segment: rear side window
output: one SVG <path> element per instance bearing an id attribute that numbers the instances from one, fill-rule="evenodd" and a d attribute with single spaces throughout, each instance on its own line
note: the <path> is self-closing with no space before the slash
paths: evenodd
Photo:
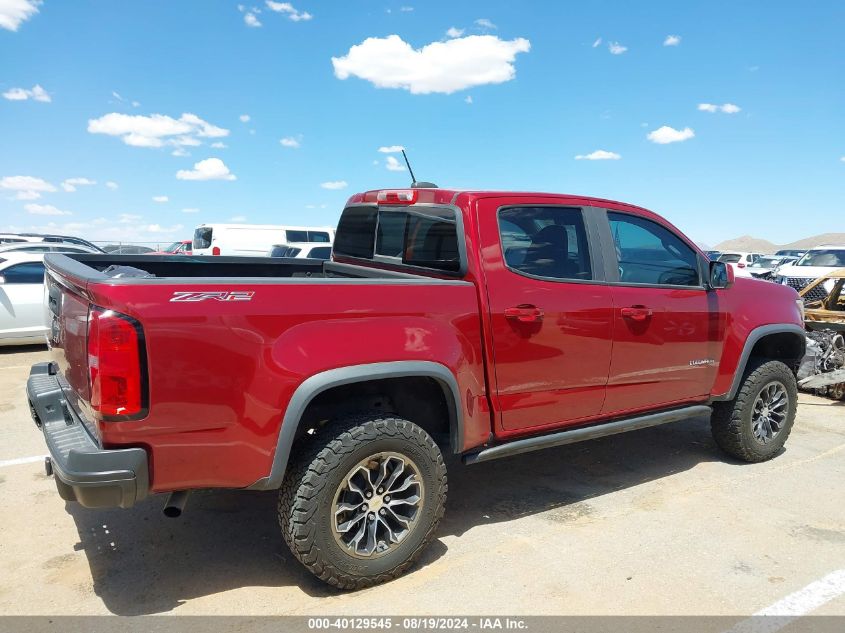
<path id="1" fill-rule="evenodd" d="M 195 231 L 192 245 L 194 249 L 208 249 L 211 245 L 213 229 L 210 227 L 198 227 Z"/>
<path id="2" fill-rule="evenodd" d="M 309 258 L 327 260 L 331 257 L 332 247 L 315 247 L 317 248 L 312 248 L 309 254 Z"/>
<path id="3" fill-rule="evenodd" d="M 661 285 L 700 286 L 698 259 L 694 250 L 676 235 L 659 224 L 637 216 L 620 213 L 609 212 L 610 229 L 613 237 L 618 261 L 620 282 Z"/>
<path id="4" fill-rule="evenodd" d="M 499 210 L 499 229 L 503 255 L 507 267 L 516 272 L 532 276 L 552 279 L 589 280 L 593 279 L 587 235 L 581 209 L 554 207 L 519 207 Z"/>
<path id="5" fill-rule="evenodd" d="M 42 262 L 29 262 L 12 266 L 0 272 L 0 276 L 3 276 L 6 284 L 39 284 L 43 283 L 44 277 L 44 267 Z"/>
<path id="6" fill-rule="evenodd" d="M 452 272 L 460 271 L 461 265 L 456 217 L 453 209 L 434 207 L 414 206 L 396 208 L 350 207 L 343 212 L 339 223 L 334 245 L 334 254 L 370 259 L 395 259 L 397 263 Z"/>
<path id="7" fill-rule="evenodd" d="M 330 242 L 330 238 L 328 232 L 324 231 L 298 230 L 286 230 L 286 240 L 289 242 L 305 242 L 328 243 Z"/>

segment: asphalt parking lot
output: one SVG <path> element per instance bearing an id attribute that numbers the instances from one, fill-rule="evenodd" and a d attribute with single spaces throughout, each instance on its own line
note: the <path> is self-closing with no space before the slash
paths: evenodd
<path id="1" fill-rule="evenodd" d="M 63 503 L 43 469 L 44 442 L 29 416 L 23 388 L 30 364 L 45 359 L 43 348 L 0 348 L 0 612 L 11 615 L 36 614 L 294 614 L 394 615 L 415 614 L 686 614 L 745 615 L 758 612 L 845 567 L 845 404 L 802 394 L 796 426 L 783 454 L 765 464 L 747 465 L 723 458 L 710 437 L 707 420 L 694 420 L 468 467 L 451 461 L 448 509 L 436 540 L 414 571 L 390 584 L 354 593 L 341 593 L 315 580 L 288 553 L 278 531 L 273 493 L 207 491 L 192 494 L 181 520 L 162 516 L 163 498 L 152 498 L 129 510 L 94 511 Z M 812 613 L 845 615 L 845 594 L 833 592 Z"/>

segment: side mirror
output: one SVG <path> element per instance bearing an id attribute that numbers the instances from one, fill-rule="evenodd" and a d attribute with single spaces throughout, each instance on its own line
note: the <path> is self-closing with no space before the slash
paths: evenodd
<path id="1" fill-rule="evenodd" d="M 726 263 L 719 261 L 711 261 L 709 264 L 709 285 L 711 289 L 724 289 L 733 285 L 735 278 L 733 268 Z"/>

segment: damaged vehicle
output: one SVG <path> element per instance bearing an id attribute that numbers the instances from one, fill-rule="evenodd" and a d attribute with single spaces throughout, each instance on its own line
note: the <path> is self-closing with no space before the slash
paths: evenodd
<path id="1" fill-rule="evenodd" d="M 799 387 L 837 399 L 845 399 L 845 291 L 845 267 L 821 277 L 810 284 L 798 294 L 805 300 L 805 324 L 808 330 L 806 352 L 798 373 Z M 806 298 L 821 295 L 821 299 Z"/>
<path id="2" fill-rule="evenodd" d="M 820 278 L 828 275 L 845 266 L 845 245 L 821 245 L 808 250 L 796 263 L 782 266 L 778 269 L 774 281 L 778 283 L 792 287 L 804 297 L 805 302 L 820 300 L 824 298 L 827 294 L 824 287 L 812 283 Z M 809 290 L 805 293 L 800 292 L 805 289 Z M 812 284 L 813 290 L 808 289 Z"/>

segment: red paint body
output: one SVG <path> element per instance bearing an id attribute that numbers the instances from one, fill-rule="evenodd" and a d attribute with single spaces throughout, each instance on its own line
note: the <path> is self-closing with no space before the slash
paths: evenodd
<path id="1" fill-rule="evenodd" d="M 779 323 L 802 324 L 792 288 L 743 278 L 726 290 L 638 287 L 607 283 L 555 282 L 518 275 L 504 266 L 496 215 L 502 205 L 554 205 L 605 208 L 647 217 L 680 235 L 670 223 L 643 209 L 609 201 L 549 194 L 472 192 L 420 190 L 418 204 L 453 205 L 462 215 L 467 260 L 462 284 L 389 284 L 377 277 L 352 285 L 324 277 L 308 283 L 256 282 L 234 277 L 225 283 L 201 278 L 122 284 L 84 282 L 70 271 L 47 262 L 51 282 L 62 285 L 61 341 L 54 356 L 71 388 L 70 401 L 95 424 L 104 447 L 142 446 L 149 452 L 152 492 L 208 487 L 243 488 L 268 475 L 286 407 L 296 388 L 308 378 L 326 370 L 369 363 L 416 360 L 433 361 L 447 367 L 458 383 L 463 424 L 462 451 L 524 435 L 685 403 L 699 403 L 729 391 L 748 334 L 757 326 Z M 89 304 L 135 318 L 144 332 L 150 405 L 143 419 L 115 422 L 102 420 L 91 410 L 86 355 L 86 322 Z M 175 291 L 255 292 L 250 301 L 170 302 Z M 351 197 L 349 205 L 376 201 L 377 191 Z M 715 364 L 692 366 L 692 359 L 715 359 Z"/>

